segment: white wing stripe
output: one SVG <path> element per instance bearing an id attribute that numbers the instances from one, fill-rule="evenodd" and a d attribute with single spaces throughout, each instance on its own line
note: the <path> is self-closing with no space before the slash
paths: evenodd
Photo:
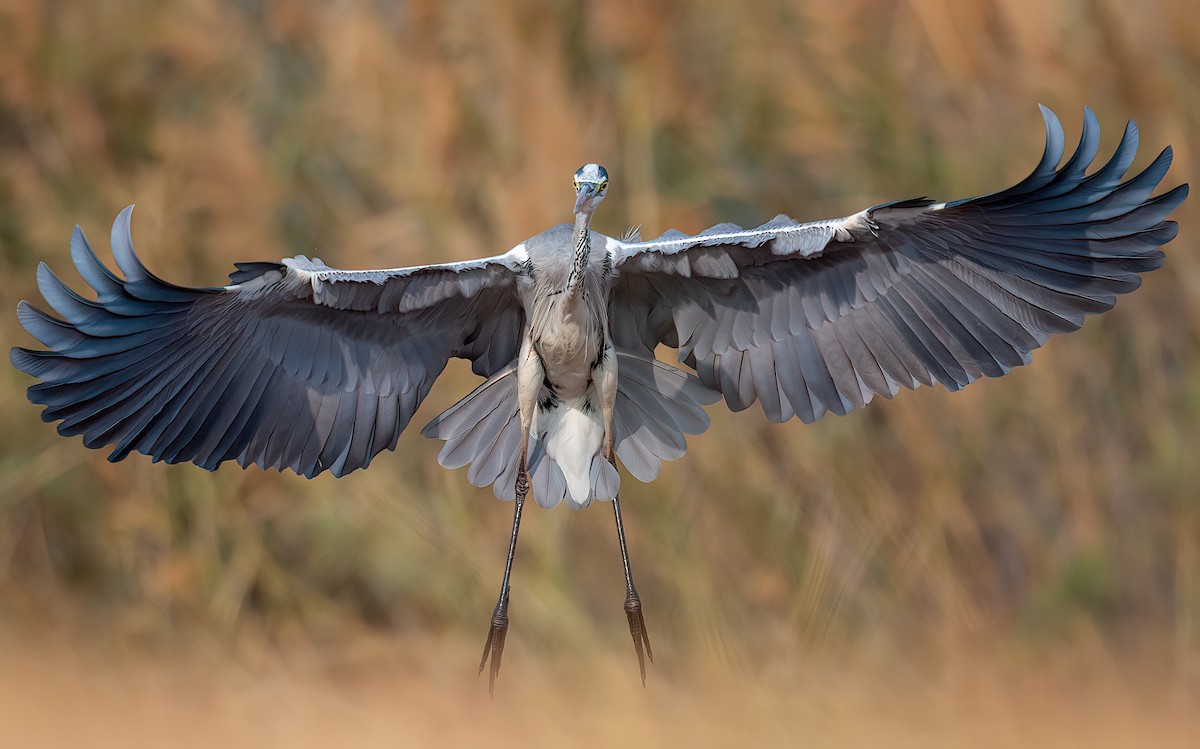
<path id="1" fill-rule="evenodd" d="M 778 225 L 779 218 L 758 228 L 739 231 L 713 233 L 629 243 L 610 238 L 609 252 L 624 259 L 644 252 L 668 252 L 717 243 L 740 243 L 763 238 L 773 239 L 788 236 L 829 232 L 830 238 L 845 241 L 850 239 L 850 229 L 864 227 L 868 219 L 866 210 L 848 217 L 785 225 Z M 809 252 L 820 252 L 819 247 Z"/>
<path id="2" fill-rule="evenodd" d="M 760 229 L 704 235 L 688 236 L 676 239 L 664 240 L 653 240 L 639 243 L 623 244 L 625 248 L 632 250 L 647 250 L 677 246 L 686 246 L 695 245 L 701 242 L 748 239 L 770 235 L 775 236 L 813 230 L 837 223 L 841 220 L 834 220 L 800 225 L 784 228 Z"/>
<path id="3" fill-rule="evenodd" d="M 498 265 L 513 269 L 527 261 L 528 257 L 524 242 L 502 255 L 479 259 L 446 263 L 382 269 L 347 270 L 331 268 L 318 258 L 309 258 L 302 255 L 284 259 L 280 261 L 299 277 L 307 281 L 315 280 L 328 282 L 353 281 L 382 283 L 391 278 L 408 276 L 421 271 L 461 271 L 481 269 L 493 265 Z"/>

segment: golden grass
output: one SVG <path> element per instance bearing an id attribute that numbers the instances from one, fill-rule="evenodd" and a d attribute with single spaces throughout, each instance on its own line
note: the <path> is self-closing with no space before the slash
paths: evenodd
<path id="1" fill-rule="evenodd" d="M 499 252 L 566 216 L 569 172 L 585 161 L 605 162 L 614 179 L 598 228 L 700 229 L 721 219 L 751 224 L 783 211 L 804 219 L 843 215 L 882 199 L 925 194 L 950 198 L 993 190 L 1025 174 L 1041 149 L 1037 101 L 1053 107 L 1075 133 L 1084 102 L 1097 108 L 1110 149 L 1127 115 L 1143 127 L 1142 167 L 1168 142 L 1177 149 L 1171 185 L 1196 175 L 1200 18 L 1189 0 L 1141 3 L 996 0 L 893 3 L 844 0 L 701 2 L 317 3 L 128 2 L 48 7 L 34 0 L 3 0 L 0 20 L 0 309 L 35 296 L 34 265 L 43 259 L 68 277 L 68 230 L 80 222 L 100 249 L 115 212 L 136 200 L 134 235 L 147 264 L 175 282 L 218 283 L 234 262 L 314 252 L 338 267 L 392 266 Z M 958 393 L 911 392 L 847 418 L 772 426 L 757 412 L 713 414 L 713 428 L 651 487 L 629 483 L 625 493 L 632 554 L 657 653 L 665 663 L 686 664 L 699 651 L 733 672 L 759 673 L 773 663 L 856 648 L 873 657 L 928 648 L 947 657 L 999 642 L 1050 650 L 1083 638 L 1116 653 L 1166 643 L 1171 682 L 1189 685 L 1200 667 L 1200 268 L 1194 200 L 1178 212 L 1182 230 L 1166 265 L 1112 313 L 1037 352 L 1033 366 Z M 139 455 L 115 466 L 39 422 L 23 394 L 29 378 L 5 368 L 0 388 L 0 618 L 158 643 L 198 630 L 226 644 L 261 640 L 350 649 L 366 633 L 471 640 L 481 635 L 497 589 L 511 508 L 435 465 L 438 446 L 411 433 L 367 472 L 339 482 L 248 471 L 155 466 Z M 515 571 L 512 636 L 553 663 L 594 647 L 628 656 L 615 544 L 606 507 L 583 513 L 533 511 L 527 518 Z M 467 369 L 453 365 L 413 423 L 421 424 L 472 386 Z M 454 644 L 441 665 L 457 680 L 474 658 Z M 514 694 L 535 695 L 518 675 L 519 650 L 503 676 Z M 5 342 L 30 345 L 11 313 L 0 318 Z M 328 698 L 298 690 L 296 705 L 316 709 Z M 812 683 L 785 694 L 802 701 L 821 691 Z M 684 722 L 695 715 L 679 702 L 668 714 Z M 957 704 L 951 688 L 927 697 Z"/>
<path id="2" fill-rule="evenodd" d="M 1191 747 L 1200 728 L 1200 700 L 1185 697 L 1149 668 L 1115 671 L 1104 657 L 1043 659 L 1035 670 L 1021 654 L 966 654 L 941 667 L 885 667 L 845 653 L 834 659 L 809 660 L 750 675 L 709 663 L 684 675 L 655 675 L 643 690 L 629 659 L 603 654 L 547 662 L 518 643 L 490 701 L 480 678 L 460 666 L 476 653 L 458 640 L 426 635 L 365 642 L 339 655 L 295 651 L 232 663 L 228 658 L 110 652 L 42 641 L 33 650 L 4 648 L 5 669 L 0 679 L 0 714 L 8 744 L 29 748 L 163 746 L 186 748 L 283 746 L 428 747 L 654 746 L 969 747 Z"/>

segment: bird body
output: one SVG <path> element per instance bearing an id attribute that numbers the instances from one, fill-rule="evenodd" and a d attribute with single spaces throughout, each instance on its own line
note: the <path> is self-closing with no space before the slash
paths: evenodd
<path id="1" fill-rule="evenodd" d="M 518 404 L 532 412 L 531 430 L 545 446 L 545 454 L 563 474 L 568 504 L 577 509 L 588 505 L 593 498 L 612 499 L 620 480 L 602 453 L 605 440 L 605 406 L 610 414 L 616 391 L 617 362 L 607 328 L 610 265 L 602 242 L 595 251 L 590 234 L 585 235 L 583 246 L 577 243 L 581 229 L 562 224 L 526 241 L 525 249 L 529 257 L 529 271 L 518 278 L 518 290 L 529 322 L 518 363 Z M 570 286 L 579 253 L 583 255 L 578 292 L 571 294 Z"/>
<path id="2" fill-rule="evenodd" d="M 314 476 L 328 469 L 338 477 L 367 465 L 380 450 L 391 449 L 451 356 L 467 359 L 485 382 L 429 423 L 422 433 L 445 441 L 438 460 L 516 504 L 503 582 L 484 653 L 494 683 L 507 630 L 509 578 L 524 499 L 583 508 L 595 499 L 612 499 L 627 586 L 626 613 L 640 661 L 651 654 L 625 546 L 616 462 L 641 481 L 652 481 L 709 423 L 702 407 L 722 399 L 735 412 L 759 403 L 771 422 L 843 414 L 906 388 L 940 384 L 951 390 L 1030 362 L 1032 353 L 1054 333 L 1079 329 L 1087 315 L 1106 311 L 1165 260 L 1160 248 L 1178 233 L 1169 216 L 1187 197 L 1186 184 L 1154 196 L 1172 161 L 1169 147 L 1138 175 L 1123 179 L 1136 153 L 1140 133 L 1130 121 L 1110 161 L 1088 175 L 1099 144 L 1099 125 L 1089 109 L 1076 153 L 1060 166 L 1065 138 L 1057 118 L 1043 107 L 1047 140 L 1042 159 L 1028 178 L 998 193 L 940 203 L 922 199 L 887 202 L 839 219 L 802 223 L 782 215 L 752 230 L 722 223 L 694 236 L 671 230 L 656 239 L 614 239 L 590 231 L 591 216 L 607 191 L 608 172 L 592 163 L 575 172 L 575 223 L 552 227 L 498 256 L 455 263 L 365 271 L 337 270 L 309 257 L 239 264 L 227 287 L 190 288 L 173 285 L 148 272 L 132 249 L 129 208 L 113 223 L 112 248 L 120 276 L 99 260 L 77 226 L 71 241 L 71 257 L 96 299 L 81 297 L 41 264 L 38 288 L 60 318 L 21 302 L 17 317 L 46 350 L 13 348 L 13 366 L 41 380 L 28 393 L 63 435 L 82 435 L 87 447 L 113 445 L 112 461 L 137 451 L 168 462 L 190 461 L 212 470 L 227 459 Z M 659 345 L 672 346 L 693 374 L 655 359 Z"/>
<path id="3" fill-rule="evenodd" d="M 606 261 L 606 251 L 602 239 L 594 251 L 589 243 L 580 292 L 574 296 L 567 293 L 574 260 L 571 242 L 574 233 L 569 225 L 560 225 L 524 242 L 530 265 L 529 272 L 518 277 L 518 288 L 529 323 L 528 334 L 547 370 L 547 377 L 556 390 L 567 396 L 579 396 L 590 379 L 588 373 L 609 341 L 607 330 L 607 301 L 611 285 Z"/>

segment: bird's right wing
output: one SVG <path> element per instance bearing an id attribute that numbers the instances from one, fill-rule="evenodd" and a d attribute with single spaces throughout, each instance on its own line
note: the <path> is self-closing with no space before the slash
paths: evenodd
<path id="1" fill-rule="evenodd" d="M 29 399 L 45 406 L 43 420 L 58 421 L 61 435 L 81 434 L 87 447 L 114 446 L 110 461 L 137 451 L 168 462 L 190 461 L 212 470 L 225 460 L 291 470 L 310 478 L 327 469 L 339 476 L 364 466 L 381 450 L 391 448 L 451 356 L 470 359 L 476 372 L 489 376 L 515 358 L 524 315 L 516 295 L 515 275 L 527 260 L 522 245 L 502 256 L 460 263 L 376 271 L 340 271 L 300 256 L 277 263 L 241 263 L 227 287 L 187 288 L 168 283 L 148 272 L 134 253 L 129 231 L 130 208 L 113 223 L 112 251 L 124 278 L 113 273 L 96 256 L 77 226 L 70 247 L 78 271 L 99 297 L 94 302 L 73 292 L 42 263 L 38 273 L 40 291 L 62 320 L 21 301 L 17 313 L 24 328 L 50 350 L 11 349 L 13 366 L 43 381 L 29 388 Z"/>
<path id="2" fill-rule="evenodd" d="M 737 411 L 759 401 L 770 419 L 812 421 L 829 411 L 842 414 L 879 396 L 936 382 L 955 390 L 982 376 L 998 376 L 1030 360 L 1030 355 L 1051 333 L 1078 329 L 1086 315 L 1104 311 L 1140 283 L 1139 274 L 1161 266 L 1164 256 L 1159 247 L 1175 237 L 1178 226 L 1167 217 L 1187 196 L 1186 184 L 1151 198 L 1172 161 L 1169 147 L 1141 174 L 1121 182 L 1137 150 L 1138 132 L 1131 121 L 1111 161 L 1090 175 L 1085 174 L 1099 143 L 1099 126 L 1089 109 L 1078 150 L 1060 169 L 1064 132 L 1055 116 L 1043 107 L 1048 142 L 1041 163 L 1025 181 L 995 194 L 944 203 L 922 199 L 885 203 L 842 219 L 801 223 L 783 216 L 753 230 L 722 224 L 692 237 L 675 231 L 646 242 L 606 241 L 617 276 L 609 324 L 616 345 L 651 352 L 660 343 L 679 348 L 680 361 L 690 366 Z"/>

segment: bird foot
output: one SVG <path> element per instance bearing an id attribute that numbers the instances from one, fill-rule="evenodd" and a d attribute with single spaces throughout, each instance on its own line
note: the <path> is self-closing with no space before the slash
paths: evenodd
<path id="1" fill-rule="evenodd" d="M 490 657 L 489 680 L 489 695 L 494 697 L 494 684 L 500 669 L 509 620 L 507 611 L 508 597 L 506 590 L 497 605 L 492 616 L 488 635 L 485 644 L 479 670 L 480 674 L 488 666 Z"/>
<path id="2" fill-rule="evenodd" d="M 653 655 L 649 638 L 643 615 L 639 596 L 635 589 L 629 588 L 624 606 L 630 631 L 638 657 L 641 680 L 645 687 L 646 673 L 645 660 L 647 656 L 653 664 Z"/>

